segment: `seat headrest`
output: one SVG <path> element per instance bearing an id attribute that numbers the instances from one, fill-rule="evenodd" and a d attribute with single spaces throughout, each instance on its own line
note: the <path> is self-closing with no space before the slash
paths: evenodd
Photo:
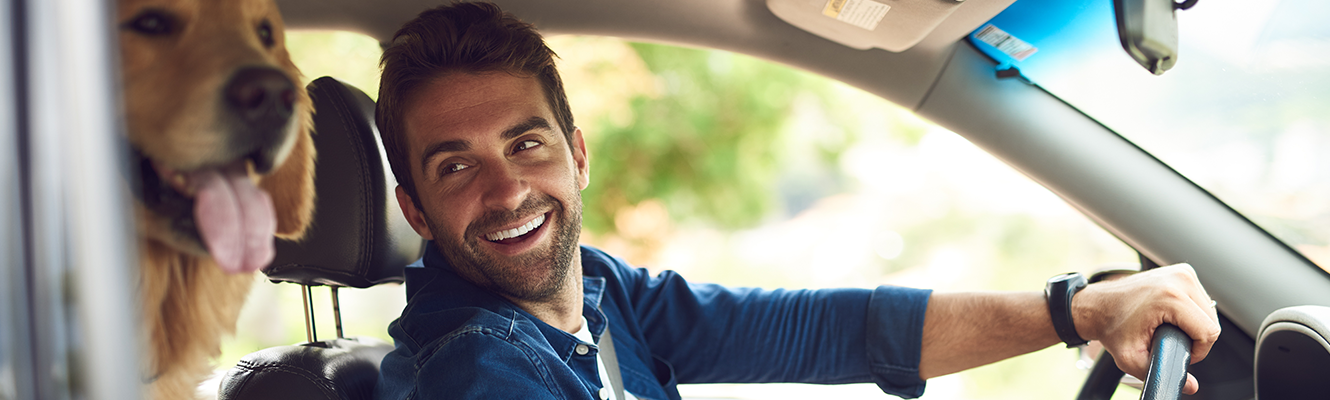
<path id="1" fill-rule="evenodd" d="M 391 344 L 371 337 L 356 337 L 264 349 L 245 356 L 224 377 L 219 387 L 218 400 L 279 400 L 316 399 L 339 400 L 372 398 L 382 358 L 395 347 Z"/>
<path id="2" fill-rule="evenodd" d="M 264 272 L 273 282 L 290 282 L 308 285 L 345 286 L 363 288 L 386 282 L 403 282 L 403 268 L 423 255 L 424 241 L 408 224 L 395 200 L 396 181 L 389 169 L 374 121 L 375 103 L 362 91 L 330 77 L 323 77 L 312 82 L 307 88 L 315 106 L 313 141 L 317 152 L 315 175 L 316 204 L 314 218 L 303 240 L 296 242 L 277 239 L 275 261 Z"/>

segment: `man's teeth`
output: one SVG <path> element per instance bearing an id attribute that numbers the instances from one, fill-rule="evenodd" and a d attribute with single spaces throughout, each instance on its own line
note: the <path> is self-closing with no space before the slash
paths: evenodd
<path id="1" fill-rule="evenodd" d="M 485 238 L 490 241 L 499 241 L 524 235 L 541 226 L 545 220 L 545 215 L 541 214 L 536 218 L 524 225 L 519 227 L 485 235 Z"/>

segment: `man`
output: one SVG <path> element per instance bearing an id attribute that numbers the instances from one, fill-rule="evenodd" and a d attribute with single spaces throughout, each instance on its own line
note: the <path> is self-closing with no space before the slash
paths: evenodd
<path id="1" fill-rule="evenodd" d="M 1149 339 L 1160 323 L 1174 323 L 1194 338 L 1193 361 L 1202 360 L 1220 333 L 1216 313 L 1189 266 L 1177 265 L 1086 287 L 1068 283 L 1044 293 L 941 293 L 907 288 L 771 291 L 691 284 L 669 271 L 654 277 L 596 249 L 579 246 L 582 190 L 589 184 L 590 168 L 581 130 L 575 127 L 551 53 L 535 29 L 489 4 L 458 4 L 430 10 L 403 26 L 384 55 L 377 121 L 396 177 L 398 202 L 413 228 L 431 243 L 424 258 L 407 270 L 408 305 L 389 329 L 398 347 L 384 359 L 376 396 L 385 399 L 423 398 L 678 399 L 677 383 L 748 382 L 875 383 L 886 392 L 907 398 L 922 395 L 925 380 L 1037 350 L 1063 341 L 1100 340 L 1126 372 L 1141 378 L 1147 370 Z M 1189 376 L 1184 391 L 1194 393 L 1199 384 Z"/>

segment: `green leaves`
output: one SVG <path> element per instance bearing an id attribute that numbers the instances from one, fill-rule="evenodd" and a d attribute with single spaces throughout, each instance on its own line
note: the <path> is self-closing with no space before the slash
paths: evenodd
<path id="1" fill-rule="evenodd" d="M 631 119 L 614 121 L 604 114 L 580 123 L 593 127 L 586 135 L 592 162 L 592 183 L 585 193 L 584 227 L 593 233 L 603 233 L 614 229 L 614 213 L 650 199 L 661 199 L 675 222 L 700 220 L 727 230 L 752 226 L 779 206 L 776 189 L 788 143 L 788 130 L 796 96 L 809 96 L 819 103 L 827 103 L 830 82 L 790 68 L 730 53 L 648 44 L 630 44 L 650 72 L 656 90 L 631 97 Z M 834 161 L 844 146 L 830 150 L 826 161 Z"/>

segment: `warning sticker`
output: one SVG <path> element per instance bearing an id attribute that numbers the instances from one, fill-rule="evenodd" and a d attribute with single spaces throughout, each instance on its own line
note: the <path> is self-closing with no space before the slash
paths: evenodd
<path id="1" fill-rule="evenodd" d="M 828 0 L 823 12 L 824 15 L 868 30 L 874 30 L 889 10 L 890 6 L 871 0 Z"/>
<path id="2" fill-rule="evenodd" d="M 1022 61 L 1037 51 L 1035 47 L 1026 42 L 1019 39 L 998 28 L 991 24 L 987 24 L 976 33 L 974 37 L 978 40 L 994 47 L 1018 61 Z"/>

